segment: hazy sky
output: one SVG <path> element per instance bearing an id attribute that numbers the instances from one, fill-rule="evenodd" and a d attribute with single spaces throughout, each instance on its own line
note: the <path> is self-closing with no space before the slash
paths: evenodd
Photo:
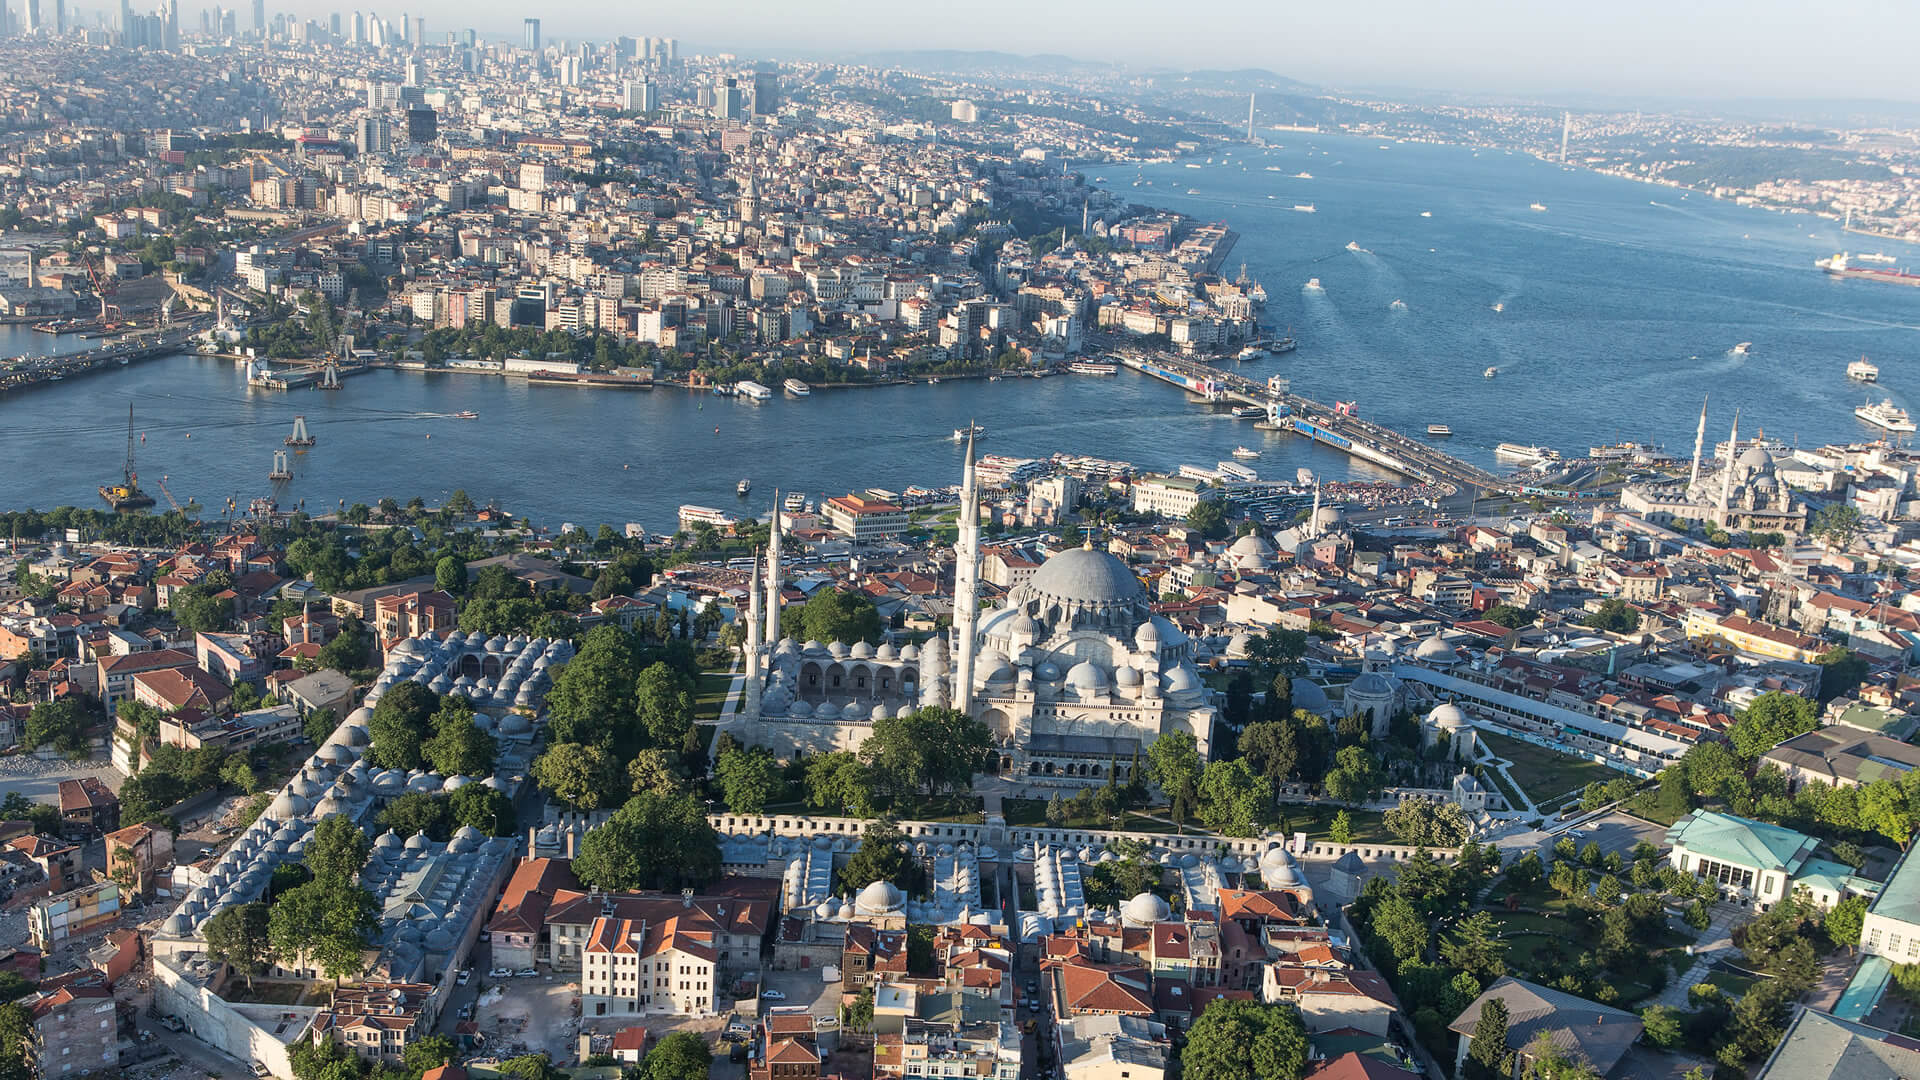
<path id="1" fill-rule="evenodd" d="M 1920 38 L 1920 0 L 1291 0 L 1218 0 L 1189 4 L 1124 0 L 979 0 L 925 3 L 870 0 L 727 0 L 717 3 L 543 5 L 532 0 L 385 0 L 381 16 L 425 15 L 430 35 L 469 26 L 492 35 L 517 35 L 522 17 L 540 16 L 547 37 L 672 36 L 701 51 L 852 50 L 911 48 L 996 49 L 1027 54 L 1045 51 L 1139 65 L 1261 67 L 1316 83 L 1350 86 L 1392 86 L 1475 93 L 1554 95 L 1920 99 L 1911 56 Z M 335 9 L 323 0 L 300 0 L 286 10 L 319 17 Z"/>

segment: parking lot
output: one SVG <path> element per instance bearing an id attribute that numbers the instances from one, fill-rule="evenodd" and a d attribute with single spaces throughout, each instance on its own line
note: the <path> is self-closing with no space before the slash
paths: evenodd
<path id="1" fill-rule="evenodd" d="M 1565 833 L 1583 848 L 1590 842 L 1598 843 L 1603 853 L 1619 853 L 1623 859 L 1628 857 L 1631 850 L 1637 843 L 1644 840 L 1658 849 L 1664 846 L 1665 829 L 1658 825 L 1622 814 L 1612 813 L 1585 823 Z"/>
<path id="2" fill-rule="evenodd" d="M 770 990 L 785 996 L 783 1000 L 764 1000 L 760 1003 L 763 1009 L 794 1007 L 805 1007 L 809 1013 L 819 1016 L 836 1016 L 843 982 L 823 983 L 818 969 L 808 970 L 764 971 L 763 990 Z"/>

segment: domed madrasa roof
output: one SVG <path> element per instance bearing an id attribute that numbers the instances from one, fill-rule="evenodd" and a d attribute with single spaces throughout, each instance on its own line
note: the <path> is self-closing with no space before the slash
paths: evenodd
<path id="1" fill-rule="evenodd" d="M 905 902 L 905 897 L 901 890 L 889 881 L 874 881 L 861 890 L 857 898 L 860 911 L 880 913 L 891 913 L 900 910 Z"/>
<path id="2" fill-rule="evenodd" d="M 1416 648 L 1413 654 L 1415 660 L 1426 662 L 1451 662 L 1457 659 L 1454 647 L 1446 641 L 1441 633 L 1437 632 L 1423 641 Z"/>
<path id="3" fill-rule="evenodd" d="M 1429 723 L 1442 730 L 1457 730 L 1471 725 L 1469 720 L 1459 706 L 1451 702 L 1446 702 L 1434 708 L 1428 715 L 1427 719 Z"/>
<path id="4" fill-rule="evenodd" d="M 1297 677 L 1291 680 L 1291 696 L 1293 707 L 1325 716 L 1330 708 L 1330 701 L 1321 685 L 1303 677 Z"/>
<path id="5" fill-rule="evenodd" d="M 1123 561 L 1107 552 L 1083 547 L 1060 552 L 1047 560 L 1021 588 L 1023 597 L 1074 603 L 1100 605 L 1114 605 L 1143 600 L 1146 594 L 1139 580 Z"/>
<path id="6" fill-rule="evenodd" d="M 1356 695 L 1363 697 L 1383 697 L 1392 695 L 1394 691 L 1393 684 L 1384 676 L 1376 672 L 1365 672 L 1353 680 L 1347 689 L 1347 695 L 1350 699 Z"/>
<path id="7" fill-rule="evenodd" d="M 1149 892 L 1142 892 L 1126 901 L 1121 910 L 1123 920 L 1129 925 L 1138 926 L 1148 926 L 1165 920 L 1171 916 L 1171 908 L 1165 900 Z"/>

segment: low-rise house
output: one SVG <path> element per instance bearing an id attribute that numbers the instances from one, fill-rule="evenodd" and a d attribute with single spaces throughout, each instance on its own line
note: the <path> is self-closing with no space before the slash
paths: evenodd
<path id="1" fill-rule="evenodd" d="M 630 919 L 601 917 L 594 920 L 582 952 L 581 997 L 583 1016 L 658 1014 L 705 1016 L 715 1014 L 718 961 L 711 930 L 684 929 L 675 916 L 656 924 Z"/>
<path id="2" fill-rule="evenodd" d="M 36 900 L 29 908 L 28 927 L 32 943 L 44 953 L 49 953 L 111 926 L 122 912 L 122 890 L 116 882 L 109 880 L 58 893 Z"/>
<path id="3" fill-rule="evenodd" d="M 1603 1078 L 1625 1080 L 1627 1074 L 1615 1072 L 1643 1031 L 1643 1023 L 1633 1013 L 1603 1005 L 1554 989 L 1510 977 L 1501 977 L 1479 996 L 1448 1026 L 1459 1038 L 1454 1072 L 1459 1073 L 1485 1002 L 1497 998 L 1505 1004 L 1509 1014 L 1506 1046 L 1516 1052 L 1516 1077 L 1530 1066 L 1524 1049 L 1542 1032 L 1564 1052 L 1580 1057 Z"/>
<path id="4" fill-rule="evenodd" d="M 1172 1062 L 1172 1045 L 1167 1027 L 1160 1023 L 1131 1015 L 1088 1015 L 1076 1017 L 1058 1026 L 1055 1033 L 1058 1060 L 1064 1080 L 1164 1080 Z"/>
<path id="5" fill-rule="evenodd" d="M 400 1064 L 407 1044 L 430 1034 L 437 1017 L 431 1014 L 437 1002 L 432 984 L 397 982 L 365 982 L 335 987 L 331 1006 L 314 1018 L 314 1032 L 348 1048 L 361 1057 L 388 1064 Z"/>
<path id="6" fill-rule="evenodd" d="M 1767 1061 L 1752 1076 L 1752 1080 L 1891 1080 L 1920 1076 L 1920 1044 L 1909 1037 L 1837 1017 L 1811 1008 L 1799 1008 Z"/>
<path id="7" fill-rule="evenodd" d="M 89 969 L 44 982 L 36 992 L 18 1002 L 32 1020 L 31 1045 L 36 1075 L 42 1080 L 70 1076 L 77 1077 L 115 1068 L 118 1063 L 118 1040 L 115 999 L 103 973 Z"/>
<path id="8" fill-rule="evenodd" d="M 1898 778 L 1920 766 L 1920 747 L 1846 724 L 1834 724 L 1788 739 L 1762 755 L 1761 762 L 1776 765 L 1787 777 L 1790 791 L 1797 791 L 1801 785 L 1813 781 L 1836 787 L 1860 786 L 1881 778 Z"/>
<path id="9" fill-rule="evenodd" d="M 144 897 L 152 897 L 158 878 L 173 866 L 173 832 L 141 823 L 106 834 L 105 851 L 107 874 L 126 888 L 129 894 Z"/>
<path id="10" fill-rule="evenodd" d="M 120 802 L 116 794 L 95 776 L 59 781 L 58 792 L 62 820 L 68 836 L 75 839 L 88 839 L 119 828 Z"/>
<path id="11" fill-rule="evenodd" d="M 1818 841 L 1790 829 L 1717 812 L 1697 810 L 1678 820 L 1668 831 L 1669 862 L 1680 871 L 1718 883 L 1722 892 L 1763 909 L 1804 889 L 1816 904 L 1829 908 L 1849 892 L 1868 893 L 1872 886 L 1854 877 L 1852 867 L 1811 857 Z"/>

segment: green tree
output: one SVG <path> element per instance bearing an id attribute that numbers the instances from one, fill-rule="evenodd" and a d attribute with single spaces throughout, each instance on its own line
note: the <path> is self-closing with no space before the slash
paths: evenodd
<path id="1" fill-rule="evenodd" d="M 1356 804 L 1372 799 L 1383 789 L 1384 783 L 1376 758 L 1361 746 L 1346 746 L 1335 753 L 1335 767 L 1328 772 L 1323 782 L 1328 795 L 1341 802 Z"/>
<path id="2" fill-rule="evenodd" d="M 1385 811 L 1382 821 L 1383 827 L 1401 843 L 1414 846 L 1456 847 L 1465 842 L 1472 828 L 1458 805 L 1453 803 L 1435 803 L 1424 800 L 1411 800 Z"/>
<path id="3" fill-rule="evenodd" d="M 1850 693 L 1863 681 L 1869 670 L 1869 663 L 1862 654 L 1844 646 L 1834 646 L 1816 656 L 1816 662 L 1823 668 L 1818 699 L 1822 705 Z"/>
<path id="4" fill-rule="evenodd" d="M 872 601 L 862 595 L 842 591 L 833 587 L 824 587 L 815 591 L 802 606 L 786 608 L 782 618 L 796 620 L 795 626 L 787 632 L 803 639 L 828 643 L 839 642 L 850 644 L 861 641 L 878 642 L 882 629 L 880 617 Z"/>
<path id="5" fill-rule="evenodd" d="M 1198 531 L 1208 539 L 1219 539 L 1225 537 L 1228 531 L 1224 510 L 1217 500 L 1203 498 L 1185 515 L 1185 523 L 1188 528 Z"/>
<path id="6" fill-rule="evenodd" d="M 316 880 L 286 892 L 275 901 L 270 912 L 269 938 L 281 964 L 317 969 L 324 977 L 339 980 L 360 975 L 364 967 L 364 952 L 370 948 L 379 925 L 379 907 L 371 893 L 357 885 L 334 882 L 317 875 Z M 346 821 L 343 816 L 322 821 Z"/>
<path id="7" fill-rule="evenodd" d="M 432 717 L 433 735 L 421 746 L 422 756 L 434 771 L 444 776 L 484 777 L 492 775 L 498 751 L 497 739 L 474 723 L 472 707 L 458 698 L 450 698 Z"/>
<path id="8" fill-rule="evenodd" d="M 459 1049 L 451 1037 L 443 1034 L 433 1034 L 409 1040 L 403 1051 L 402 1067 L 410 1077 L 417 1078 L 428 1070 L 457 1061 L 459 1057 Z"/>
<path id="9" fill-rule="evenodd" d="M 321 708 L 309 713 L 303 721 L 302 727 L 303 733 L 307 739 L 316 745 L 324 744 L 338 726 L 339 720 L 332 708 Z"/>
<path id="10" fill-rule="evenodd" d="M 1835 548 L 1844 549 L 1850 546 L 1862 526 L 1859 512 L 1851 506 L 1836 503 L 1825 506 L 1816 511 L 1809 524 L 1809 531 L 1812 536 Z"/>
<path id="11" fill-rule="evenodd" d="M 1294 776 L 1298 768 L 1301 750 L 1297 726 L 1289 716 L 1281 719 L 1248 724 L 1239 737 L 1238 750 L 1254 770 L 1274 783 L 1285 783 Z"/>
<path id="12" fill-rule="evenodd" d="M 1354 833 L 1352 818 L 1350 812 L 1344 808 L 1336 812 L 1330 824 L 1329 831 L 1330 837 L 1334 843 L 1344 845 L 1352 842 Z"/>
<path id="13" fill-rule="evenodd" d="M 1493 997 L 1483 1002 L 1468 1049 L 1463 1080 L 1508 1080 L 1513 1074 L 1514 1056 L 1508 1045 L 1510 1014 L 1506 1004 L 1501 998 Z"/>
<path id="14" fill-rule="evenodd" d="M 35 1033 L 30 1014 L 16 1002 L 0 1003 L 0 1080 L 32 1080 L 36 1073 L 32 1052 Z"/>
<path id="15" fill-rule="evenodd" d="M 1595 629 L 1622 634 L 1630 633 L 1638 629 L 1640 622 L 1640 614 L 1624 600 L 1616 598 L 1603 601 L 1597 610 L 1588 613 L 1582 621 L 1583 625 Z"/>
<path id="16" fill-rule="evenodd" d="M 1256 836 L 1273 802 L 1272 785 L 1266 778 L 1255 774 L 1243 758 L 1210 762 L 1203 771 L 1199 786 L 1201 820 L 1211 829 L 1229 836 Z"/>
<path id="17" fill-rule="evenodd" d="M 1537 617 L 1526 609 L 1508 604 L 1497 604 L 1486 611 L 1482 616 L 1483 620 L 1511 629 L 1520 629 L 1533 625 Z"/>
<path id="18" fill-rule="evenodd" d="M 217 597 L 216 590 L 205 584 L 195 584 L 175 591 L 169 602 L 168 608 L 181 630 L 195 633 L 220 631 L 225 629 L 231 619 L 233 611 L 232 599 Z"/>
<path id="19" fill-rule="evenodd" d="M 1441 958 L 1446 964 L 1473 975 L 1486 984 L 1506 973 L 1505 957 L 1506 944 L 1500 940 L 1500 925 L 1489 912 L 1479 911 L 1460 921 L 1454 928 L 1450 937 L 1443 938 L 1440 945 Z"/>
<path id="20" fill-rule="evenodd" d="M 568 1074 L 554 1065 L 549 1053 L 543 1052 L 521 1055 L 501 1062 L 497 1067 L 500 1073 L 515 1080 L 567 1080 Z"/>
<path id="21" fill-rule="evenodd" d="M 1210 1004 L 1190 1028 L 1182 1058 L 1184 1080 L 1296 1080 L 1305 1075 L 1309 1041 L 1299 1011 L 1288 1005 L 1269 1005 L 1247 1000 L 1222 999 Z"/>
<path id="22" fill-rule="evenodd" d="M 872 798 L 872 781 L 867 766 L 852 752 L 840 752 L 815 755 L 806 761 L 804 780 L 808 804 L 816 809 L 862 817 L 870 817 L 873 811 Z"/>
<path id="23" fill-rule="evenodd" d="M 88 724 L 88 716 L 78 701 L 70 698 L 55 701 L 44 701 L 34 704 L 21 731 L 21 743 L 30 750 L 49 747 L 65 755 L 84 754 L 87 749 L 85 730 Z"/>
<path id="24" fill-rule="evenodd" d="M 686 791 L 689 783 L 676 765 L 674 757 L 664 750 L 657 748 L 650 748 L 641 751 L 628 763 L 627 772 L 633 792 L 648 791 L 670 795 Z"/>
<path id="25" fill-rule="evenodd" d="M 1643 1037 L 1649 1044 L 1662 1049 L 1676 1049 L 1684 1043 L 1685 1037 L 1681 1016 L 1678 1011 L 1668 1006 L 1656 1004 L 1648 1007 L 1642 1011 Z"/>
<path id="26" fill-rule="evenodd" d="M 1147 775 L 1151 782 L 1170 798 L 1185 796 L 1190 799 L 1196 797 L 1203 772 L 1203 767 L 1194 736 L 1184 731 L 1170 731 L 1156 738 L 1147 750 Z"/>
<path id="27" fill-rule="evenodd" d="M 614 625 L 596 627 L 581 638 L 576 655 L 560 670 L 546 699 L 549 721 L 549 738 L 555 743 L 578 743 L 613 747 L 619 734 L 628 736 L 618 741 L 639 742 L 630 736 L 636 726 L 634 690 L 640 668 L 632 636 Z M 474 590 L 482 588 L 486 575 L 484 571 Z"/>
<path id="28" fill-rule="evenodd" d="M 226 963 L 236 972 L 244 975 L 251 989 L 253 976 L 267 970 L 272 964 L 274 957 L 273 944 L 269 936 L 270 905 L 257 901 L 223 908 L 207 921 L 203 929 L 209 957 Z"/>
<path id="29" fill-rule="evenodd" d="M 609 891 L 628 891 L 641 888 L 666 889 L 705 885 L 719 873 L 719 849 L 717 835 L 708 822 L 703 805 L 690 795 L 667 796 L 651 792 L 635 793 L 606 824 L 585 834 L 572 868 L 583 883 Z"/>
<path id="30" fill-rule="evenodd" d="M 431 718 L 439 706 L 439 699 L 422 684 L 402 680 L 383 693 L 368 722 L 370 742 L 366 756 L 371 763 L 382 768 L 410 771 L 420 768 L 424 762 L 424 744 L 431 734 Z"/>
<path id="31" fill-rule="evenodd" d="M 443 557 L 436 563 L 435 574 L 435 585 L 438 590 L 457 596 L 463 592 L 467 584 L 468 577 L 465 562 L 456 556 L 448 555 Z"/>
<path id="32" fill-rule="evenodd" d="M 594 810 L 618 801 L 623 792 L 619 762 L 602 746 L 576 743 L 560 743 L 550 747 L 534 761 L 531 772 L 536 783 L 555 797 L 579 810 Z"/>
<path id="33" fill-rule="evenodd" d="M 642 1061 L 640 1068 L 645 1080 L 706 1080 L 712 1067 L 713 1055 L 705 1040 L 693 1032 L 678 1031 L 669 1033 L 660 1039 Z"/>
<path id="34" fill-rule="evenodd" d="M 1823 925 L 1828 937 L 1836 947 L 1846 947 L 1850 950 L 1860 942 L 1864 919 L 1868 905 L 1865 896 L 1852 895 L 1843 899 L 1827 911 L 1823 919 Z"/>
<path id="35" fill-rule="evenodd" d="M 302 860 L 313 874 L 316 883 L 329 888 L 343 888 L 351 884 L 370 854 L 371 844 L 363 831 L 345 814 L 334 814 L 322 819 L 309 834 L 302 853 Z"/>
<path id="36" fill-rule="evenodd" d="M 678 748 L 692 728 L 695 714 L 695 699 L 692 682 L 682 673 L 663 662 L 656 662 L 641 672 L 634 686 L 635 715 L 645 737 L 632 740 L 638 745 L 672 749 Z"/>
<path id="37" fill-rule="evenodd" d="M 1783 691 L 1771 691 L 1758 696 L 1729 729 L 1728 735 L 1735 751 L 1745 760 L 1752 762 L 1783 741 L 1814 730 L 1818 725 L 1818 709 L 1812 701 Z"/>
<path id="38" fill-rule="evenodd" d="M 715 772 L 727 806 L 733 814 L 759 815 L 770 802 L 776 802 L 781 798 L 784 786 L 781 767 L 766 747 L 741 748 L 736 746 L 728 749 L 717 759 Z"/>
<path id="39" fill-rule="evenodd" d="M 911 889 L 918 877 L 919 868 L 912 858 L 901 848 L 906 838 L 892 822 L 882 821 L 869 826 L 862 835 L 860 846 L 841 869 L 841 880 L 844 891 L 856 891 L 875 881 L 889 881 L 904 890 Z"/>
<path id="40" fill-rule="evenodd" d="M 958 711 L 942 707 L 923 707 L 905 716 L 888 716 L 874 721 L 869 735 L 858 752 L 874 780 L 897 796 L 924 791 L 930 794 L 970 786 L 976 774 L 990 771 L 996 761 L 992 734 L 986 725 Z"/>
<path id="41" fill-rule="evenodd" d="M 453 816 L 449 798 L 443 795 L 419 793 L 406 793 L 391 802 L 380 812 L 378 823 L 402 837 L 409 837 L 416 833 L 423 833 L 431 840 L 444 844 L 450 837 L 453 829 Z"/>
<path id="42" fill-rule="evenodd" d="M 1430 934 L 1428 920 L 1408 898 L 1396 892 L 1385 899 L 1373 911 L 1370 925 L 1373 935 L 1384 943 L 1394 969 L 1409 962 L 1420 960 L 1424 957 Z"/>
<path id="43" fill-rule="evenodd" d="M 455 826 L 470 826 L 490 837 L 512 836 L 517 832 L 517 815 L 511 799 L 503 792 L 489 787 L 482 783 L 471 783 L 457 789 L 450 798 L 450 806 Z"/>

